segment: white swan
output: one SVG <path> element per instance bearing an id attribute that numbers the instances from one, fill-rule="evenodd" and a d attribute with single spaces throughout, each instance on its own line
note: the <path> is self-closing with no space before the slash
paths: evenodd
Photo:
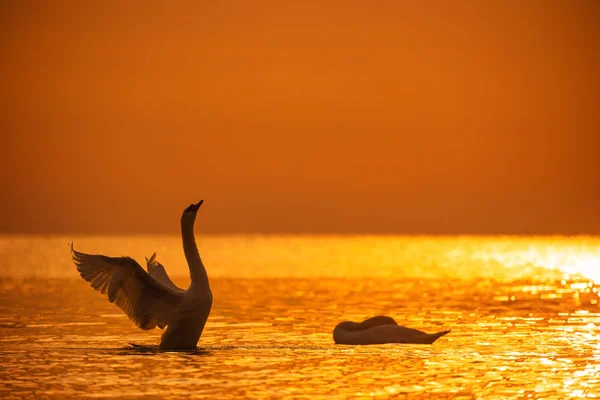
<path id="1" fill-rule="evenodd" d="M 174 290 L 179 291 L 184 291 L 184 289 L 179 288 L 176 284 L 172 282 L 165 269 L 163 265 L 159 263 L 156 259 L 156 252 L 148 259 L 146 256 L 146 264 L 149 275 L 162 284 Z"/>
<path id="2" fill-rule="evenodd" d="M 212 295 L 207 274 L 199 255 L 194 236 L 194 224 L 197 212 L 203 201 L 202 199 L 199 203 L 191 205 L 185 209 L 181 218 L 181 228 L 184 252 L 190 270 L 191 284 L 186 291 L 177 290 L 161 283 L 151 277 L 136 261 L 129 257 L 109 257 L 102 255 L 85 254 L 74 250 L 71 243 L 72 257 L 82 278 L 89 282 L 94 289 L 108 296 L 109 301 L 115 303 L 140 328 L 146 330 L 167 327 L 161 338 L 160 349 L 172 349 L 195 348 L 208 318 L 212 305 Z"/>
<path id="3" fill-rule="evenodd" d="M 431 344 L 440 337 L 446 335 L 451 330 L 430 334 L 414 329 L 401 326 L 392 318 L 387 316 L 377 316 L 368 319 L 360 323 L 349 321 L 342 322 L 337 325 L 332 333 L 335 344 L 360 345 L 398 343 Z"/>

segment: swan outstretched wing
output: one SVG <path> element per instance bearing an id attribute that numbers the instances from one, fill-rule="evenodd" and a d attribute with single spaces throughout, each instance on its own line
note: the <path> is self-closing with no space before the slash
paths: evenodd
<path id="1" fill-rule="evenodd" d="M 109 257 L 101 255 L 82 253 L 74 250 L 71 243 L 72 257 L 81 276 L 97 291 L 108 296 L 109 301 L 116 304 L 137 326 L 145 330 L 153 329 L 157 325 L 162 328 L 177 317 L 177 306 L 182 302 L 182 293 L 176 291 L 161 284 L 151 277 L 146 272 L 136 261 L 129 257 Z"/>
<path id="2" fill-rule="evenodd" d="M 149 275 L 161 284 L 179 292 L 183 292 L 184 290 L 180 288 L 174 283 L 172 281 L 168 275 L 163 265 L 156 261 L 156 252 L 148 259 L 146 256 L 146 264 Z"/>

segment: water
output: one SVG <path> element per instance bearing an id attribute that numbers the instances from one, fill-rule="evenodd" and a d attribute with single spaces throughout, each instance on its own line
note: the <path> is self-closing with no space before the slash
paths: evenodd
<path id="1" fill-rule="evenodd" d="M 600 237 L 412 237 L 222 236 L 197 238 L 209 273 L 214 295 L 214 307 L 196 352 L 161 352 L 151 349 L 131 349 L 130 342 L 150 346 L 158 344 L 161 330 L 140 331 L 113 305 L 78 276 L 71 261 L 67 243 L 74 239 L 76 250 L 113 255 L 128 254 L 141 261 L 155 251 L 178 285 L 187 286 L 186 267 L 178 237 L 0 237 L 0 398 L 189 398 L 341 398 L 345 397 L 448 398 L 533 398 L 600 397 L 600 315 L 597 283 L 600 279 Z M 452 328 L 452 332 L 431 345 L 336 346 L 331 337 L 332 328 L 343 319 L 359 320 L 378 314 L 390 315 L 400 323 L 430 332 Z"/>

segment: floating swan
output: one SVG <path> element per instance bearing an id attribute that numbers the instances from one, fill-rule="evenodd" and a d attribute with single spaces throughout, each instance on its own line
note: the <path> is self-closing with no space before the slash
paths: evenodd
<path id="1" fill-rule="evenodd" d="M 109 257 L 102 255 L 85 254 L 74 250 L 71 243 L 72 257 L 82 278 L 89 282 L 94 289 L 108 296 L 109 301 L 116 304 L 140 329 L 149 330 L 158 327 L 162 329 L 167 327 L 161 338 L 160 349 L 172 349 L 195 348 L 204 328 L 212 306 L 212 295 L 207 274 L 198 252 L 194 236 L 194 224 L 197 212 L 203 202 L 202 199 L 199 203 L 191 205 L 185 209 L 181 218 L 181 228 L 184 252 L 190 270 L 191 284 L 188 289 L 184 291 L 178 288 L 169 280 L 174 287 L 170 287 L 150 276 L 136 261 L 129 257 Z"/>
<path id="2" fill-rule="evenodd" d="M 430 334 L 414 329 L 401 326 L 392 318 L 387 316 L 376 316 L 359 323 L 348 321 L 342 322 L 337 325 L 332 333 L 335 344 L 360 345 L 396 343 L 431 344 L 440 337 L 446 335 L 451 330 Z"/>
<path id="3" fill-rule="evenodd" d="M 156 252 L 148 259 L 146 256 L 146 263 L 148 272 L 150 276 L 160 283 L 174 290 L 179 291 L 185 291 L 174 284 L 167 274 L 165 269 L 163 265 L 159 263 L 156 259 Z"/>

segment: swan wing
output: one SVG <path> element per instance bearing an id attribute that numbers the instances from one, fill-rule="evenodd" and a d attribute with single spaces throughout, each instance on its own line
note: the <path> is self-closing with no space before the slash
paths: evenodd
<path id="1" fill-rule="evenodd" d="M 146 256 L 145 258 L 146 262 L 149 272 L 150 272 L 150 266 L 154 265 L 155 260 L 156 256 L 156 252 L 154 252 L 152 256 L 151 256 L 149 260 Z"/>
<path id="2" fill-rule="evenodd" d="M 157 281 L 163 285 L 172 289 L 179 292 L 183 292 L 184 290 L 180 288 L 171 280 L 166 271 L 163 265 L 156 261 L 156 252 L 148 259 L 146 256 L 146 264 L 149 275 Z"/>
<path id="3" fill-rule="evenodd" d="M 88 254 L 75 251 L 71 243 L 71 251 L 74 262 L 82 278 L 89 282 L 93 288 L 103 294 L 107 295 L 110 302 L 116 304 L 140 328 L 146 330 L 152 329 L 158 326 L 162 328 L 178 317 L 177 309 L 182 300 L 182 293 L 165 286 L 153 279 L 136 261 L 129 257 L 110 257 L 94 254 Z"/>

